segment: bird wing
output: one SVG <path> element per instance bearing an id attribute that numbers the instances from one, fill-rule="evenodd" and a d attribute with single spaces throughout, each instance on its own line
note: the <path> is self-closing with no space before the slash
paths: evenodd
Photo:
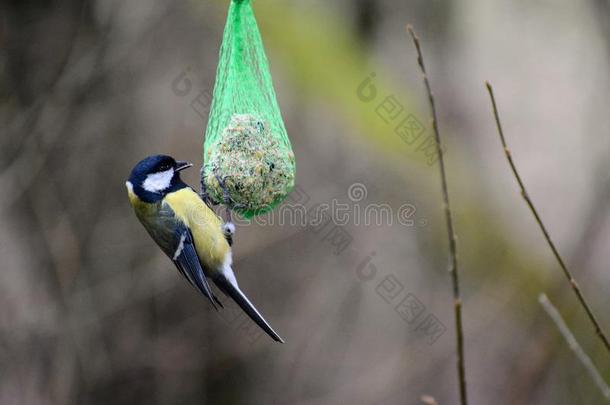
<path id="1" fill-rule="evenodd" d="M 217 304 L 222 307 L 222 303 L 218 299 L 212 292 L 202 267 L 193 242 L 193 237 L 190 231 L 185 226 L 180 231 L 180 237 L 178 245 L 172 259 L 181 274 L 196 288 L 205 296 L 210 300 L 214 308 L 218 310 Z"/>
<path id="2" fill-rule="evenodd" d="M 194 287 L 210 300 L 215 309 L 222 305 L 214 295 L 211 290 L 195 248 L 191 231 L 187 226 L 174 212 L 168 204 L 159 203 L 155 206 L 151 205 L 136 211 L 137 216 L 153 239 L 173 262 L 182 276 Z"/>

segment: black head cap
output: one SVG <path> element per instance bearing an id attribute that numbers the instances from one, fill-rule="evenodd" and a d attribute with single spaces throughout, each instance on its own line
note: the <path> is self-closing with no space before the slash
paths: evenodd
<path id="1" fill-rule="evenodd" d="M 180 178 L 180 171 L 192 166 L 190 163 L 176 160 L 170 156 L 164 155 L 153 155 L 141 160 L 133 169 L 128 180 L 135 194 L 142 200 L 146 202 L 154 202 L 160 200 L 167 193 L 186 187 Z"/>

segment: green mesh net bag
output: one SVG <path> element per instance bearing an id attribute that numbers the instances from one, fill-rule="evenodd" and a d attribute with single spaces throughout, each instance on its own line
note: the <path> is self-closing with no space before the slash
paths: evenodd
<path id="1" fill-rule="evenodd" d="M 219 179 L 223 182 L 229 195 L 231 208 L 247 218 L 268 212 L 285 199 L 294 186 L 295 170 L 295 160 L 278 105 L 264 48 L 250 0 L 231 0 L 222 42 L 210 116 L 205 135 L 202 180 L 211 199 L 217 203 L 223 203 L 223 191 Z"/>

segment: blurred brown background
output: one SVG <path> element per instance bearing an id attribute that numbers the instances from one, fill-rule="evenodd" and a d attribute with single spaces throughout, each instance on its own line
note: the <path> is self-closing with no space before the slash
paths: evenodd
<path id="1" fill-rule="evenodd" d="M 417 404 L 425 393 L 443 404 L 457 403 L 454 333 L 446 241 L 437 165 L 431 163 L 426 141 L 432 134 L 415 52 L 403 26 L 413 24 L 422 41 L 439 110 L 456 221 L 463 289 L 468 384 L 472 404 L 599 404 L 605 399 L 536 301 L 539 293 L 547 293 L 606 379 L 610 380 L 610 361 L 562 277 L 508 170 L 495 130 L 483 80 L 490 80 L 495 86 L 509 144 L 542 216 L 603 324 L 610 328 L 608 267 L 610 175 L 608 159 L 610 120 L 610 7 L 607 0 L 507 1 L 259 0 L 254 3 L 286 125 L 297 156 L 297 188 L 290 201 L 312 207 L 321 204 L 347 204 L 348 222 L 319 227 L 267 219 L 239 225 L 234 253 L 240 285 L 287 343 L 281 346 L 260 335 L 231 308 L 219 314 L 181 278 L 138 223 L 127 202 L 124 183 L 133 165 L 147 154 L 166 153 L 201 165 L 201 147 L 228 1 L 4 1 L 0 6 L 0 259 L 0 404 Z M 366 207 L 390 208 L 392 221 L 365 224 Z M 395 129 L 408 117 L 407 141 Z M 361 85 L 375 73 L 368 89 L 371 99 L 362 96 Z M 190 170 L 185 179 L 197 185 L 197 170 Z"/>

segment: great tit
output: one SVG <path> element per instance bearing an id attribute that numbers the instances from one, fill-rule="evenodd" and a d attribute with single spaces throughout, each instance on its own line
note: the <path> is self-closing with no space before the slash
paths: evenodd
<path id="1" fill-rule="evenodd" d="M 220 300 L 214 295 L 208 282 L 208 277 L 224 293 L 233 299 L 252 320 L 277 342 L 283 343 L 282 339 L 270 326 L 239 288 L 232 267 L 232 254 L 229 240 L 234 228 L 233 224 L 224 224 L 211 208 L 204 202 L 196 192 L 181 180 L 179 172 L 192 166 L 189 162 L 176 161 L 173 157 L 162 155 L 154 155 L 141 160 L 133 169 L 126 184 L 129 199 L 137 217 L 153 239 L 176 266 L 178 270 L 187 280 L 193 286 L 209 299 L 214 308 L 222 307 Z"/>

